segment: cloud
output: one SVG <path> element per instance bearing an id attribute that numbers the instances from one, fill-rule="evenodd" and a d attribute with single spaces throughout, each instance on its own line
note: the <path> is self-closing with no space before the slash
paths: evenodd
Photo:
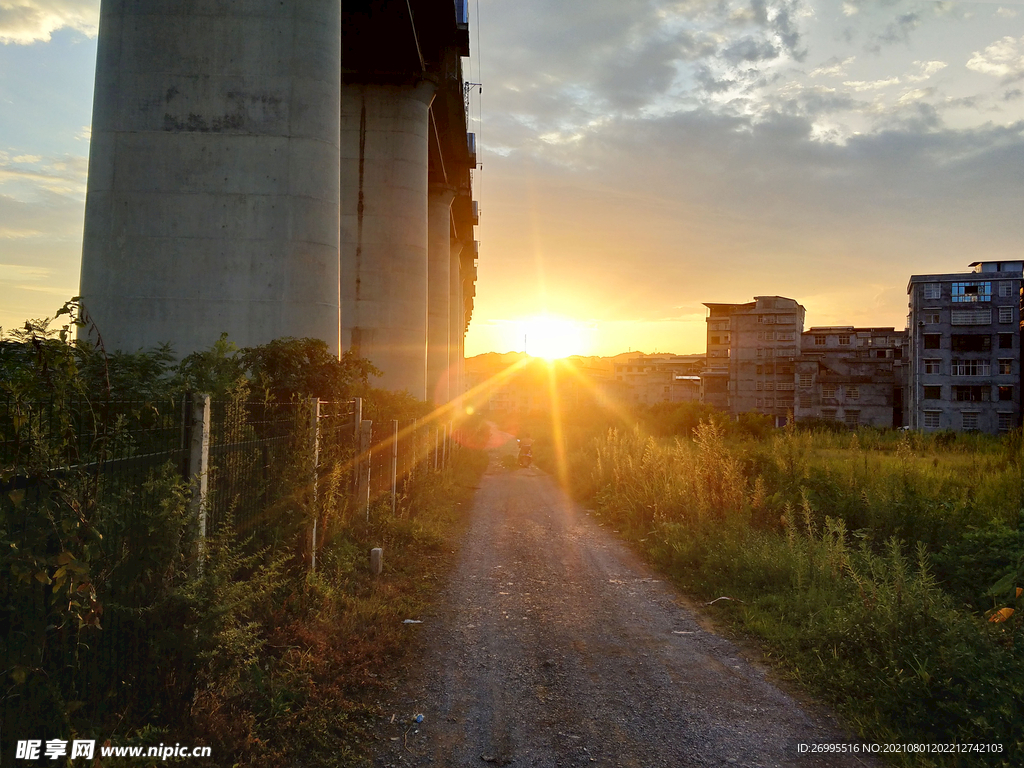
<path id="1" fill-rule="evenodd" d="M 90 37 L 95 37 L 98 29 L 99 0 L 0 0 L 0 44 L 28 44 L 39 41 L 48 42 L 53 32 L 65 28 L 74 29 Z"/>
<path id="2" fill-rule="evenodd" d="M 855 61 L 855 57 L 851 57 L 841 60 L 837 57 L 832 57 L 828 61 L 811 71 L 810 77 L 839 76 L 844 75 L 847 67 Z"/>
<path id="3" fill-rule="evenodd" d="M 935 74 L 948 66 L 947 63 L 940 61 L 915 61 L 914 64 L 918 69 L 918 73 L 905 75 L 905 79 L 912 82 L 921 82 L 928 79 Z"/>
<path id="4" fill-rule="evenodd" d="M 874 35 L 866 47 L 870 52 L 879 53 L 883 46 L 901 43 L 909 43 L 910 34 L 920 26 L 923 17 L 917 12 L 911 12 L 901 15 L 887 25 L 883 31 Z"/>
<path id="5" fill-rule="evenodd" d="M 22 200 L 34 200 L 45 194 L 69 197 L 84 200 L 87 179 L 88 161 L 86 157 L 70 155 L 58 157 L 45 157 L 37 155 L 14 154 L 0 150 L 0 192 Z"/>
<path id="6" fill-rule="evenodd" d="M 1006 81 L 1018 79 L 1024 75 L 1024 37 L 1017 39 L 1007 36 L 992 43 L 981 52 L 975 51 L 966 64 L 968 69 L 984 74 L 999 77 Z"/>

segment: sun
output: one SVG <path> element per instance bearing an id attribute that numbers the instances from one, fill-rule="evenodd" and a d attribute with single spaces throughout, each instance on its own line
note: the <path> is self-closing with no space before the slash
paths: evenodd
<path id="1" fill-rule="evenodd" d="M 544 314 L 523 319 L 517 323 L 520 339 L 525 341 L 525 352 L 533 357 L 538 357 L 550 360 L 558 359 L 578 354 L 583 354 L 586 343 L 586 329 L 584 325 L 572 319 Z"/>

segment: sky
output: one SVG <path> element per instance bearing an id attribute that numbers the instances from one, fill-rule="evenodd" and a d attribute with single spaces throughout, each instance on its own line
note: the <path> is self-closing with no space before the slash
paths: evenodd
<path id="1" fill-rule="evenodd" d="M 483 166 L 474 176 L 481 211 L 479 279 L 473 321 L 466 342 L 466 354 L 522 349 L 524 336 L 567 335 L 579 354 L 611 354 L 631 350 L 689 353 L 704 351 L 705 302 L 746 302 L 756 295 L 789 295 L 807 307 L 807 325 L 905 325 L 907 280 L 911 274 L 960 271 L 976 260 L 1024 259 L 1024 2 L 918 2 L 914 0 L 715 0 L 473 0 L 471 12 L 473 56 L 466 77 L 483 85 L 470 110 Z M 9 328 L 28 318 L 49 315 L 77 290 L 99 0 L 0 0 L 0 326 Z"/>

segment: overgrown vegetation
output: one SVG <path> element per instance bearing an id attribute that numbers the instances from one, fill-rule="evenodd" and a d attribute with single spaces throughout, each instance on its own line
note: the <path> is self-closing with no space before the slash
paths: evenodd
<path id="1" fill-rule="evenodd" d="M 162 742 L 212 746 L 212 765 L 348 765 L 360 763 L 361 726 L 373 708 L 370 690 L 387 682 L 380 674 L 401 652 L 407 639 L 401 620 L 414 617 L 424 606 L 428 589 L 443 573 L 461 524 L 462 488 L 473 486 L 486 461 L 478 451 L 462 450 L 446 472 L 417 472 L 392 509 L 390 502 L 377 504 L 368 516 L 353 509 L 340 474 L 323 478 L 316 505 L 302 481 L 278 490 L 258 539 L 236 534 L 231 524 L 199 543 L 191 490 L 170 463 L 119 494 L 100 493 L 101 475 L 56 470 L 75 462 L 83 411 L 103 427 L 87 446 L 92 457 L 129 439 L 123 420 L 101 412 L 109 400 L 131 399 L 134 418 L 159 413 L 187 390 L 204 391 L 228 400 L 226 429 L 244 438 L 243 405 L 252 401 L 280 403 L 364 397 L 366 419 L 408 419 L 426 415 L 429 405 L 372 389 L 367 379 L 376 371 L 364 360 L 333 357 L 321 341 L 290 338 L 252 349 L 236 349 L 227 339 L 176 364 L 170 348 L 135 354 L 109 354 L 75 338 L 74 306 L 60 312 L 72 320 L 53 330 L 44 321 L 0 337 L 0 397 L 9 403 L 0 431 L 4 444 L 0 506 L 0 688 L 3 763 L 13 759 L 15 739 L 96 739 L 98 744 L 153 746 Z M 310 571 L 294 541 L 317 515 L 321 539 L 316 573 Z M 385 547 L 384 575 L 371 577 L 366 559 L 373 546 Z M 310 477 L 305 457 L 296 454 L 282 471 L 295 478 Z M 50 420 L 45 431 L 37 426 L 41 402 Z M 309 426 L 299 408 L 296 432 Z"/>
<path id="2" fill-rule="evenodd" d="M 932 435 L 875 431 L 841 432 L 729 423 L 690 405 L 636 414 L 633 423 L 568 446 L 568 474 L 577 495 L 595 505 L 598 516 L 616 527 L 689 592 L 707 599 L 729 596 L 709 610 L 763 641 L 767 657 L 844 713 L 861 736 L 875 742 L 1001 744 L 1002 753 L 903 757 L 906 765 L 1018 765 L 1024 755 L 1024 637 L 1020 628 L 1024 577 L 1024 454 L 1019 433 L 1001 440 L 977 435 Z"/>

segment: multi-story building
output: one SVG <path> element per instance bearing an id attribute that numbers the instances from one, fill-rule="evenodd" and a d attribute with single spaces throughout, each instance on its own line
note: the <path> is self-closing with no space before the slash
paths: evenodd
<path id="1" fill-rule="evenodd" d="M 794 414 L 797 420 L 815 419 L 836 420 L 851 426 L 899 427 L 903 422 L 902 396 L 904 332 L 891 328 L 860 328 L 845 327 L 813 327 L 802 334 L 801 354 L 795 363 L 796 391 Z"/>
<path id="2" fill-rule="evenodd" d="M 740 309 L 752 307 L 756 304 L 752 302 L 747 304 L 704 303 L 709 310 L 706 320 L 707 349 L 705 369 L 700 373 L 700 397 L 702 402 L 725 411 L 729 406 L 729 366 L 731 342 L 732 313 Z"/>
<path id="3" fill-rule="evenodd" d="M 701 374 L 704 403 L 728 410 L 732 413 L 758 412 L 771 416 L 778 426 L 784 425 L 794 406 L 795 376 L 795 362 L 799 355 L 805 314 L 805 308 L 793 299 L 776 296 L 759 296 L 752 302 L 741 304 L 704 304 L 709 308 L 707 369 Z M 724 403 L 721 390 L 723 382 L 726 386 Z"/>
<path id="4" fill-rule="evenodd" d="M 641 355 L 614 364 L 615 381 L 619 386 L 620 397 L 627 402 L 637 404 L 652 404 L 660 402 L 687 402 L 700 400 L 700 375 L 705 357 L 697 355 L 680 356 L 676 355 Z"/>
<path id="5" fill-rule="evenodd" d="M 1021 333 L 1021 293 L 1024 261 L 972 262 L 973 272 L 911 276 L 909 283 L 908 348 L 907 423 L 911 428 L 929 431 L 946 429 L 959 431 L 1006 432 L 1021 425 L 1020 365 Z"/>

